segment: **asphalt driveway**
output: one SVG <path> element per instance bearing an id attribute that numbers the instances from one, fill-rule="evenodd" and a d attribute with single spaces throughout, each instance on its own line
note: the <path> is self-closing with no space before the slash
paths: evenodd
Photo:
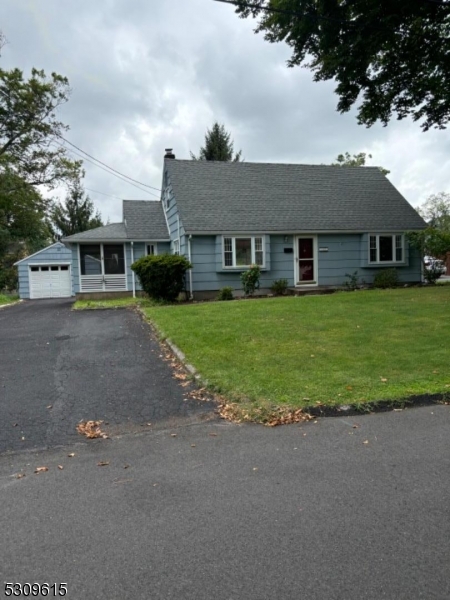
<path id="1" fill-rule="evenodd" d="M 213 406 L 185 399 L 186 391 L 174 378 L 171 368 L 162 360 L 160 347 L 147 324 L 132 310 L 71 311 L 71 299 L 30 301 L 0 310 L 0 452 L 50 447 L 81 440 L 75 429 L 79 420 L 103 420 L 113 433 L 142 430 L 150 422 L 153 426 L 175 420 L 200 417 L 212 411 Z"/>

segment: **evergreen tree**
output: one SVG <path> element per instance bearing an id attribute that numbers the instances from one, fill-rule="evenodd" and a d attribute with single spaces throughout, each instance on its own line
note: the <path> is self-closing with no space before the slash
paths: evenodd
<path id="1" fill-rule="evenodd" d="M 234 150 L 234 145 L 230 138 L 231 138 L 231 134 L 226 132 L 224 125 L 220 125 L 216 121 L 210 131 L 208 129 L 205 138 L 205 146 L 201 148 L 197 158 L 191 151 L 191 158 L 194 160 L 221 161 L 230 162 L 237 162 L 241 160 L 242 151 L 237 152 L 233 158 Z"/>
<path id="2" fill-rule="evenodd" d="M 91 199 L 85 193 L 80 181 L 77 181 L 71 188 L 63 203 L 55 203 L 52 209 L 51 214 L 52 222 L 57 231 L 64 237 L 102 226 L 103 224 L 100 213 L 95 211 L 94 205 Z"/>

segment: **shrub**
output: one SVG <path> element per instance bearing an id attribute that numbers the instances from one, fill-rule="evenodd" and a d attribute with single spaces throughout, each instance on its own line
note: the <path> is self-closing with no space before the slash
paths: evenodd
<path id="1" fill-rule="evenodd" d="M 175 301 L 184 288 L 186 271 L 193 266 L 184 256 L 164 254 L 155 256 L 151 255 L 143 257 L 134 262 L 131 267 L 138 277 L 143 289 L 148 296 L 156 300 Z"/>
<path id="2" fill-rule="evenodd" d="M 228 286 L 225 286 L 219 290 L 219 293 L 217 299 L 220 301 L 224 301 L 233 300 L 233 288 Z"/>
<path id="3" fill-rule="evenodd" d="M 430 284 L 434 285 L 441 276 L 443 272 L 441 267 L 435 261 L 432 265 L 426 266 L 423 270 L 423 275 L 426 282 Z"/>
<path id="4" fill-rule="evenodd" d="M 376 288 L 383 288 L 381 289 L 389 288 L 393 288 L 398 286 L 399 282 L 398 274 L 395 268 L 391 268 L 389 269 L 385 269 L 380 271 L 375 275 L 373 285 Z"/>
<path id="5" fill-rule="evenodd" d="M 257 288 L 259 290 L 259 280 L 261 272 L 259 265 L 251 265 L 249 269 L 241 274 L 241 280 L 245 296 L 252 296 Z"/>
<path id="6" fill-rule="evenodd" d="M 359 279 L 358 271 L 357 270 L 350 274 L 346 273 L 345 275 L 348 279 L 349 280 L 345 282 L 345 285 L 346 289 L 350 291 L 354 291 L 358 289 L 365 283 L 362 279 L 360 284 Z"/>
<path id="7" fill-rule="evenodd" d="M 277 279 L 279 280 L 274 280 L 271 287 L 271 291 L 276 295 L 284 295 L 286 292 L 288 285 L 288 280 L 286 279 Z"/>

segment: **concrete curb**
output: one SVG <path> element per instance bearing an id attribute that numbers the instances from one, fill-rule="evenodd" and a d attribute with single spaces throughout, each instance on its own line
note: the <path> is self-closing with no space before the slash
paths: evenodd
<path id="1" fill-rule="evenodd" d="M 197 371 L 194 366 L 186 362 L 186 358 L 183 352 L 169 339 L 164 340 L 171 350 L 189 372 L 197 378 L 199 378 Z"/>
<path id="2" fill-rule="evenodd" d="M 0 309 L 1 309 L 18 304 L 24 301 L 21 299 L 14 302 L 6 304 L 0 305 Z"/>

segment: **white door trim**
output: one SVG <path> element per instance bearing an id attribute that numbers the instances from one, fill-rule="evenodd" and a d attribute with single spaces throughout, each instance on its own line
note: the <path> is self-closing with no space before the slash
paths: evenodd
<path id="1" fill-rule="evenodd" d="M 303 234 L 294 236 L 294 279 L 295 287 L 301 288 L 305 287 L 307 288 L 316 287 L 319 285 L 318 280 L 318 240 L 317 235 L 311 234 L 307 235 Z M 299 273 L 299 255 L 298 257 L 299 241 L 301 239 L 313 239 L 313 265 L 314 271 L 313 275 L 314 279 L 311 283 L 304 282 L 300 282 Z"/>

